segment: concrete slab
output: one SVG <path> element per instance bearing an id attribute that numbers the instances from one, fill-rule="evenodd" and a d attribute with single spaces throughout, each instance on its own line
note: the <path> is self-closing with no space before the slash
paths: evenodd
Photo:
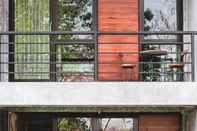
<path id="1" fill-rule="evenodd" d="M 1 91 L 0 100 L 0 107 L 13 106 L 62 106 L 99 106 L 135 106 L 193 106 L 197 105 L 197 94 L 196 96 L 197 88 L 197 83 L 162 83 L 124 82 L 81 82 L 69 83 L 71 82 L 63 83 L 36 83 L 38 82 L 30 83 L 11 83 L 8 82 L 4 83 L 0 83 L 0 93 Z"/>

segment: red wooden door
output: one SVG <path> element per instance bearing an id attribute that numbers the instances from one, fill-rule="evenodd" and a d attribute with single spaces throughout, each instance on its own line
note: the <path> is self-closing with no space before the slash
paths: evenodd
<path id="1" fill-rule="evenodd" d="M 137 35 L 133 36 L 129 35 L 100 35 L 98 39 L 99 43 L 99 47 L 98 50 L 99 54 L 98 59 L 99 63 L 100 63 L 98 67 L 98 76 L 99 80 L 138 80 L 138 66 L 137 62 L 139 61 L 138 54 L 138 37 Z M 98 0 L 98 28 L 100 32 L 136 32 L 139 30 L 138 25 L 139 25 L 138 4 L 138 0 Z M 124 64 L 119 64 L 121 63 L 126 63 Z M 108 43 L 110 44 L 105 44 Z M 126 43 L 128 44 L 123 44 Z"/>

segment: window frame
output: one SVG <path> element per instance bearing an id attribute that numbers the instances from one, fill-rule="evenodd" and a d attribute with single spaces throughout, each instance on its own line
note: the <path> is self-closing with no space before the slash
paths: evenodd
<path id="1" fill-rule="evenodd" d="M 177 30 L 175 31 L 183 31 L 183 25 L 184 27 L 183 20 L 183 0 L 176 0 L 176 21 L 177 19 L 176 24 L 177 24 L 176 26 Z M 181 35 L 175 36 L 175 39 L 144 39 L 144 35 L 140 35 L 139 38 L 139 51 L 142 51 L 142 46 L 144 46 L 140 43 L 147 42 L 159 42 L 157 41 L 162 42 L 182 42 L 183 40 L 183 35 Z M 145 32 L 144 29 L 144 1 L 146 0 L 139 0 L 139 13 L 140 11 L 139 16 L 140 14 L 139 23 L 140 27 L 139 28 L 140 32 Z M 181 46 L 177 46 L 177 50 L 181 50 L 182 52 L 183 48 L 183 45 L 179 45 Z M 139 72 L 143 71 L 143 65 L 140 65 L 139 70 Z M 143 81 L 143 76 L 142 74 L 139 76 L 139 80 L 142 81 Z"/>
<path id="2" fill-rule="evenodd" d="M 177 19 L 176 23 L 176 27 L 178 29 L 174 31 L 183 31 L 183 0 L 176 0 L 176 21 Z M 140 20 L 139 22 L 140 24 L 140 31 L 143 32 L 144 32 L 144 1 L 146 0 L 139 0 L 140 5 L 139 3 Z M 162 41 L 171 40 L 178 41 L 176 40 L 180 38 L 170 39 L 144 39 L 144 36 L 140 36 L 140 42 L 149 41 L 158 41 L 156 40 Z"/>
<path id="3" fill-rule="evenodd" d="M 79 42 L 84 42 L 88 41 L 92 43 L 94 43 L 95 49 L 97 48 L 97 44 L 98 42 L 97 37 L 98 27 L 97 22 L 98 14 L 97 10 L 98 4 L 98 0 L 91 0 L 92 2 L 92 26 L 90 31 L 82 31 L 85 32 L 94 32 L 95 35 L 94 36 L 93 34 L 91 39 L 85 39 L 69 40 L 57 39 L 59 40 L 54 39 L 51 35 L 50 38 L 50 42 L 57 41 L 66 41 Z M 58 16 L 55 14 L 58 14 L 58 1 L 50 0 L 50 17 L 51 31 L 57 31 L 58 25 Z M 56 63 L 57 57 L 56 59 L 56 54 L 50 54 L 50 77 L 50 81 L 54 81 L 53 82 L 57 81 L 57 74 L 52 74 L 51 72 L 57 72 Z M 54 52 L 58 51 L 56 49 L 58 45 L 59 44 L 53 45 L 50 44 L 50 52 Z M 94 69 L 94 75 L 96 75 L 96 72 L 98 72 Z M 95 58 L 98 56 L 96 55 L 93 57 Z M 77 32 L 75 31 L 68 31 L 71 32 Z M 97 59 L 93 60 L 96 61 L 96 60 Z M 93 65 L 96 66 L 96 65 L 97 64 Z M 93 67 L 95 68 L 97 67 Z"/>
<path id="4" fill-rule="evenodd" d="M 56 80 L 56 74 L 52 74 L 51 72 L 56 72 L 56 64 L 53 64 L 53 62 L 56 62 L 56 57 L 54 53 L 52 55 L 51 52 L 57 51 L 55 50 L 57 45 L 52 45 L 50 44 L 49 47 L 50 58 L 49 59 L 49 79 L 16 79 L 15 76 L 14 72 L 15 70 L 15 58 L 14 53 L 10 54 L 9 55 L 9 81 L 14 82 L 55 82 Z M 92 39 L 88 39 L 88 40 L 92 40 L 91 41 L 95 47 L 96 50 L 98 42 L 97 38 L 98 30 L 97 22 L 98 12 L 97 12 L 98 0 L 92 0 L 92 27 L 91 32 L 95 32 L 94 33 L 94 35 L 92 35 Z M 48 32 L 55 31 L 57 25 L 56 23 L 56 19 L 58 18 L 55 18 L 57 11 L 58 11 L 57 8 L 55 8 L 54 4 L 57 4 L 57 1 L 51 0 L 49 0 L 49 10 L 50 18 L 49 19 L 50 31 Z M 9 31 L 15 31 L 15 0 L 10 0 L 9 5 Z M 15 52 L 15 45 L 11 44 L 9 46 L 9 52 Z M 15 42 L 15 35 L 9 35 L 9 41 L 11 42 Z M 54 39 L 53 35 L 49 35 L 49 42 L 51 43 L 52 41 L 53 43 Z M 75 40 L 77 44 L 77 42 L 83 42 L 87 40 L 87 39 L 82 39 L 84 40 Z M 95 52 L 95 56 L 94 57 L 96 62 L 97 56 Z M 96 72 L 98 71 L 94 70 L 94 74 L 98 74 Z M 89 32 L 91 31 L 83 31 L 85 32 Z M 75 31 L 69 31 L 72 32 L 77 32 Z M 64 40 L 65 42 L 67 41 L 65 40 Z M 96 70 L 97 67 L 95 67 Z M 96 64 L 94 65 L 96 66 Z"/>

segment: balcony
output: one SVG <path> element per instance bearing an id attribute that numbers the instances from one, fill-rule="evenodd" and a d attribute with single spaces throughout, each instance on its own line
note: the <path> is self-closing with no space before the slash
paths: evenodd
<path id="1" fill-rule="evenodd" d="M 1 44 L 1 52 L 0 50 L 1 58 L 1 70 L 0 74 L 2 82 L 9 78 L 9 81 L 23 81 L 21 82 L 32 81 L 70 82 L 79 81 L 77 82 L 104 81 L 132 81 L 155 82 L 194 81 L 195 74 L 194 67 L 194 48 L 196 32 L 0 32 Z M 72 36 L 72 40 L 68 39 Z"/>

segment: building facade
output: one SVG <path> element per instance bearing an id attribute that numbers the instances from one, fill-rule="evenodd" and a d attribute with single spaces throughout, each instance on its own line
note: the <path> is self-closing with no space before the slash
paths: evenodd
<path id="1" fill-rule="evenodd" d="M 197 131 L 197 110 L 196 112 L 197 99 L 195 83 L 197 79 L 196 72 L 197 61 L 196 52 L 197 19 L 196 15 L 197 7 L 197 1 L 193 0 L 8 0 L 0 0 L 0 93 L 0 131 L 118 131 Z"/>

